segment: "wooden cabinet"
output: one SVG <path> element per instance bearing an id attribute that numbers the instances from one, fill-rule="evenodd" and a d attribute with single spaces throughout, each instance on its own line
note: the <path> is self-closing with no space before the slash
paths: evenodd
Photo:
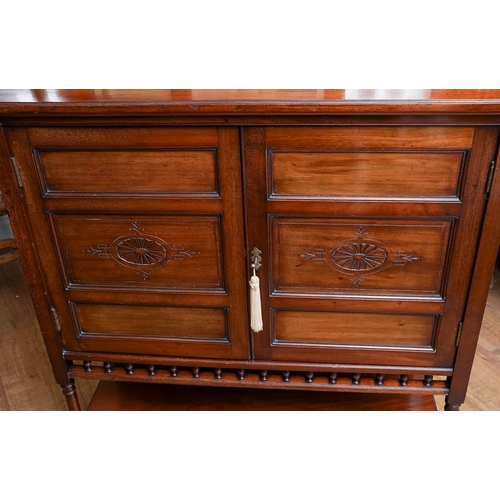
<path id="1" fill-rule="evenodd" d="M 18 103 L 9 91 L 0 94 L 0 118 L 2 122 L 1 179 L 26 273 L 57 382 L 62 385 L 71 409 L 79 408 L 72 381 L 79 377 L 140 382 L 345 391 L 448 394 L 447 409 L 457 409 L 463 401 L 499 238 L 500 184 L 495 175 L 500 122 L 500 93 L 469 101 L 438 98 L 420 102 L 352 103 L 337 97 L 308 103 L 276 93 L 271 100 L 249 92 L 241 96 L 194 92 L 192 101 L 165 91 L 165 100 L 138 101 L 133 91 L 126 100 L 91 93 L 78 99 L 79 91 L 62 91 L 59 105 L 41 99 L 30 104 Z M 254 333 L 249 324 L 249 285 L 253 248 L 259 249 L 262 265 L 258 270 L 263 330 Z"/>

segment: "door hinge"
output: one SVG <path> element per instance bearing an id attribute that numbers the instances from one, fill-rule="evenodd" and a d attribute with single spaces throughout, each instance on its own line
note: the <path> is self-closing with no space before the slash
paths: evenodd
<path id="1" fill-rule="evenodd" d="M 461 321 L 458 326 L 458 328 L 456 340 L 456 347 L 458 347 L 461 339 L 463 324 L 463 322 Z"/>
<path id="2" fill-rule="evenodd" d="M 11 157 L 11 161 L 13 166 L 17 181 L 19 187 L 21 188 L 24 186 L 23 185 L 20 173 L 19 167 L 15 158 L 16 157 Z"/>
<path id="3" fill-rule="evenodd" d="M 51 310 L 52 314 L 56 328 L 57 332 L 61 332 L 61 328 L 59 320 L 56 309 L 52 305 Z"/>
<path id="4" fill-rule="evenodd" d="M 494 160 L 492 160 L 490 164 L 488 176 L 486 184 L 486 190 L 485 188 L 486 195 L 489 195 L 491 188 L 493 180 L 496 164 Z"/>

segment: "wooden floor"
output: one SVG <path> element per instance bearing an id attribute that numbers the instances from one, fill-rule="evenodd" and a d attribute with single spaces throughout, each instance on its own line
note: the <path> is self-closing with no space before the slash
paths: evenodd
<path id="1" fill-rule="evenodd" d="M 55 383 L 19 261 L 19 259 L 0 266 L 0 410 L 67 410 L 65 400 L 58 385 Z M 479 411 L 500 410 L 500 269 L 495 269 L 496 283 L 490 294 L 471 377 L 467 398 L 460 410 Z M 77 386 L 82 409 L 87 409 L 97 386 L 95 381 L 77 380 Z M 442 411 L 444 404 L 444 397 L 436 397 L 437 409 Z"/>

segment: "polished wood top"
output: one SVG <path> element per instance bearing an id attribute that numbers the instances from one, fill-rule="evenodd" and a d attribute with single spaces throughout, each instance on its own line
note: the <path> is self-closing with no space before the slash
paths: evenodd
<path id="1" fill-rule="evenodd" d="M 77 115 L 81 114 L 104 115 L 171 114 L 318 114 L 343 114 L 356 113 L 385 114 L 416 113 L 420 114 L 437 113 L 473 113 L 500 114 L 500 89 L 453 90 L 437 89 L 390 89 L 284 90 L 252 90 L 248 89 L 228 90 L 198 90 L 188 89 L 166 90 L 132 90 L 84 89 L 74 90 L 46 89 L 40 90 L 26 89 L 16 90 L 0 90 L 0 116 L 37 114 L 38 116 L 60 114 Z"/>

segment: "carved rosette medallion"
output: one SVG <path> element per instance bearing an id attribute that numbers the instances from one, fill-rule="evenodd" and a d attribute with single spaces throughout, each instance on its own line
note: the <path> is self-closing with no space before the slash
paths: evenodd
<path id="1" fill-rule="evenodd" d="M 122 260 L 130 264 L 141 265 L 154 265 L 162 263 L 167 256 L 167 248 L 157 240 L 141 237 L 143 238 L 128 238 L 124 239 L 117 244 L 115 248 L 116 255 Z"/>
<path id="2" fill-rule="evenodd" d="M 111 258 L 121 265 L 135 270 L 141 276 L 143 280 L 147 280 L 152 273 L 150 269 L 161 267 L 167 264 L 172 260 L 183 260 L 186 258 L 192 258 L 199 253 L 178 244 L 171 245 L 162 239 L 154 235 L 144 234 L 145 229 L 140 227 L 140 223 L 134 222 L 129 230 L 134 232 L 134 236 L 126 235 L 122 235 L 117 238 L 110 244 L 97 244 L 95 247 L 91 246 L 83 251 L 91 254 L 100 258 Z"/>
<path id="3" fill-rule="evenodd" d="M 386 262 L 387 258 L 387 254 L 384 249 L 372 243 L 358 242 L 345 244 L 333 250 L 331 257 L 334 264 L 343 269 L 349 271 L 367 271 L 378 268 Z"/>
<path id="4" fill-rule="evenodd" d="M 351 275 L 350 279 L 355 287 L 360 287 L 366 279 L 364 276 L 382 271 L 391 265 L 402 266 L 423 259 L 400 250 L 394 252 L 385 243 L 366 237 L 370 234 L 362 226 L 353 234 L 357 237 L 338 242 L 326 250 L 322 248 L 317 248 L 311 251 L 306 251 L 298 256 L 304 262 L 311 261 L 315 264 L 327 264 L 335 270 L 341 273 Z"/>

